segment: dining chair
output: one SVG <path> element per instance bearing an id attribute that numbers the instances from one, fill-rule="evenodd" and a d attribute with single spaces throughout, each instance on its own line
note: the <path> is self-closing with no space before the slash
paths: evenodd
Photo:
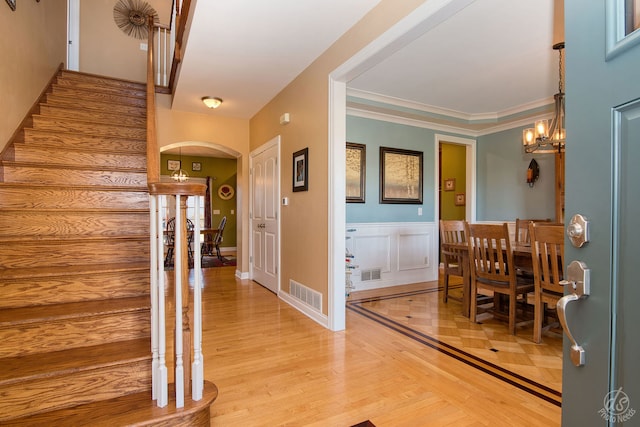
<path id="1" fill-rule="evenodd" d="M 542 340 L 542 332 L 547 303 L 551 309 L 555 309 L 557 302 L 564 294 L 563 286 L 558 283 L 563 279 L 564 267 L 564 227 L 560 225 L 549 225 L 542 223 L 530 223 L 529 227 L 531 239 L 532 258 L 535 288 L 534 293 L 534 318 L 533 341 L 539 344 Z"/>
<path id="2" fill-rule="evenodd" d="M 462 297 L 449 296 L 449 276 L 451 275 L 463 277 L 464 271 L 463 260 L 463 256 L 460 249 L 456 249 L 446 246 L 447 243 L 466 243 L 465 232 L 465 221 L 461 220 L 440 220 L 440 228 L 441 250 L 443 266 L 443 286 L 444 290 L 443 301 L 447 303 L 449 297 L 458 301 L 462 301 Z"/>
<path id="3" fill-rule="evenodd" d="M 515 236 L 514 242 L 518 244 L 530 244 L 529 223 L 534 222 L 534 223 L 543 222 L 551 222 L 551 219 L 522 219 L 516 218 L 515 227 Z"/>
<path id="4" fill-rule="evenodd" d="M 216 253 L 218 259 L 223 262 L 225 261 L 221 254 L 220 249 L 220 242 L 221 244 L 223 237 L 223 233 L 226 225 L 227 219 L 225 215 L 221 220 L 218 227 L 216 234 L 213 240 L 213 243 L 215 247 Z"/>
<path id="5" fill-rule="evenodd" d="M 495 294 L 502 294 L 509 297 L 508 308 L 508 330 L 514 336 L 516 332 L 516 305 L 518 295 L 524 295 L 526 300 L 526 294 L 534 290 L 533 283 L 530 279 L 516 275 L 516 269 L 507 224 L 467 224 L 466 229 L 471 271 L 470 314 L 471 321 L 476 322 L 478 304 L 477 299 L 478 291 L 482 289 L 493 291 L 495 301 Z"/>
<path id="6" fill-rule="evenodd" d="M 166 252 L 164 263 L 165 267 L 172 265 L 173 258 L 174 254 L 175 244 L 175 217 L 172 217 L 167 223 L 166 227 L 167 233 L 166 240 L 167 254 Z M 189 266 L 193 266 L 193 253 L 192 249 L 193 235 L 194 226 L 192 221 L 189 219 L 187 219 L 187 244 L 188 262 Z"/>

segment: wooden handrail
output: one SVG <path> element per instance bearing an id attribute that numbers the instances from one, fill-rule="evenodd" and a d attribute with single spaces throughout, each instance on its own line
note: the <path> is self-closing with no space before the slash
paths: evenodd
<path id="1" fill-rule="evenodd" d="M 178 67 L 182 60 L 182 53 L 183 39 L 187 21 L 191 8 L 191 0 L 183 0 L 181 9 L 177 11 L 175 30 L 176 33 L 174 54 L 172 60 L 172 61 L 168 86 L 170 93 L 173 93 Z"/>
<path id="2" fill-rule="evenodd" d="M 153 65 L 154 61 L 153 36 L 153 31 L 154 25 L 152 16 L 149 16 L 148 46 L 147 63 L 147 79 L 146 83 L 147 109 L 147 184 L 152 183 L 159 182 L 160 178 L 160 160 L 159 149 L 157 141 L 155 106 L 155 89 Z"/>

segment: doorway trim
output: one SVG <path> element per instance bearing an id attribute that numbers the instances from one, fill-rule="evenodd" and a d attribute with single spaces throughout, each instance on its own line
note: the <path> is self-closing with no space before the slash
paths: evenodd
<path id="1" fill-rule="evenodd" d="M 438 159 L 438 151 L 441 143 L 445 143 L 465 146 L 466 179 L 465 184 L 465 220 L 471 222 L 476 222 L 476 139 L 464 138 L 442 134 L 435 134 L 435 159 Z M 436 224 L 439 222 L 439 198 L 438 193 L 436 190 L 434 204 L 434 216 Z M 439 183 L 440 162 L 435 161 L 434 173 L 435 175 L 434 182 Z"/>
<path id="2" fill-rule="evenodd" d="M 345 172 L 346 164 L 345 156 L 346 126 L 346 84 L 351 80 L 396 52 L 449 18 L 476 0 L 434 0 L 422 4 L 329 74 L 328 131 L 328 211 L 328 328 L 333 331 L 344 330 L 346 326 L 345 270 L 344 256 L 346 248 L 345 242 L 346 232 Z"/>

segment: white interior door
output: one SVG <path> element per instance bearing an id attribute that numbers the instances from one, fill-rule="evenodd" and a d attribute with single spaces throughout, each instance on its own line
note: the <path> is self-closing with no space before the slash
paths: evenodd
<path id="1" fill-rule="evenodd" d="M 278 163 L 280 139 L 276 137 L 251 154 L 251 204 L 250 208 L 251 218 L 251 251 L 250 264 L 251 278 L 273 292 L 277 294 L 279 290 L 279 200 L 280 176 Z"/>
<path id="2" fill-rule="evenodd" d="M 79 17 L 80 7 L 79 0 L 67 0 L 68 23 L 67 65 L 67 70 L 79 71 L 79 24 L 80 15 Z"/>

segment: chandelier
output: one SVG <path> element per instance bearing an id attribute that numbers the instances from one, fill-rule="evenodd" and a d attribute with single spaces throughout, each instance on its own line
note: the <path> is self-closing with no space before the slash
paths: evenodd
<path id="1" fill-rule="evenodd" d="M 565 126 L 565 94 L 563 91 L 563 76 L 562 72 L 563 66 L 562 57 L 562 52 L 565 46 L 564 41 L 553 45 L 553 49 L 559 51 L 559 91 L 554 95 L 555 105 L 555 110 L 554 117 L 550 120 L 539 120 L 535 122 L 535 127 L 524 129 L 522 140 L 524 147 L 526 153 L 550 153 L 563 152 L 565 148 L 566 131 Z"/>
<path id="2" fill-rule="evenodd" d="M 171 179 L 175 180 L 177 182 L 185 182 L 189 180 L 189 175 L 182 168 L 182 162 L 181 149 L 180 147 L 179 155 L 180 159 L 179 161 L 179 165 L 178 169 L 174 170 L 172 174 L 171 175 Z"/>

